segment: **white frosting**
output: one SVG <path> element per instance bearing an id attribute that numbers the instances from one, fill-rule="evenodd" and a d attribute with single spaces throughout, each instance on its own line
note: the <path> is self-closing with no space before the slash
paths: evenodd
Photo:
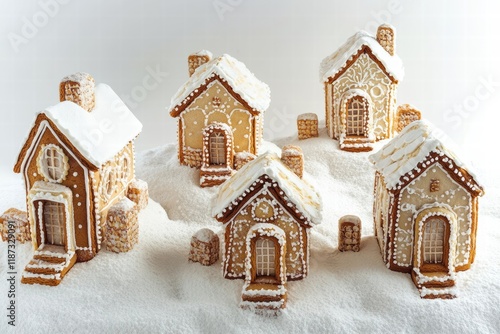
<path id="1" fill-rule="evenodd" d="M 274 153 L 267 153 L 248 163 L 228 180 L 221 185 L 217 194 L 213 201 L 212 210 L 212 216 L 219 216 L 234 201 L 241 197 L 252 185 L 260 176 L 266 174 L 275 182 L 276 182 L 287 197 L 289 201 L 293 203 L 301 213 L 310 220 L 312 224 L 320 224 L 322 217 L 322 201 L 319 195 L 310 185 L 300 178 L 283 164 L 278 156 Z"/>
<path id="2" fill-rule="evenodd" d="M 435 129 L 431 124 L 424 120 L 420 120 L 412 123 L 406 127 L 395 137 L 377 152 L 369 157 L 370 161 L 374 164 L 375 168 L 383 175 L 388 189 L 395 189 L 401 182 L 401 177 L 412 171 L 432 152 L 445 155 L 452 159 L 455 164 L 467 170 L 477 183 L 477 179 L 470 171 L 443 142 L 447 141 L 443 134 Z M 460 172 L 456 169 L 456 173 Z M 469 186 L 475 187 L 473 184 Z"/>
<path id="3" fill-rule="evenodd" d="M 334 76 L 344 68 L 346 64 L 363 46 L 367 46 L 384 66 L 387 72 L 399 81 L 403 79 L 404 75 L 404 68 L 402 62 L 398 55 L 391 56 L 379 43 L 374 36 L 371 35 L 364 31 L 360 31 L 351 37 L 334 53 L 322 60 L 320 67 L 320 80 L 325 83 L 330 78 Z"/>
<path id="4" fill-rule="evenodd" d="M 194 73 L 182 87 L 177 92 L 171 100 L 171 104 L 168 108 L 170 112 L 181 104 L 196 90 L 214 75 L 218 75 L 221 79 L 225 80 L 235 93 L 239 94 L 244 101 L 257 112 L 263 112 L 269 107 L 270 101 L 270 89 L 266 84 L 258 80 L 248 69 L 243 63 L 228 55 L 225 54 L 198 67 Z"/>
<path id="5" fill-rule="evenodd" d="M 361 221 L 359 217 L 354 215 L 345 215 L 339 219 L 339 224 L 341 224 L 345 222 L 349 222 L 355 224 L 353 225 L 359 226 L 361 225 Z"/>
<path id="6" fill-rule="evenodd" d="M 303 113 L 305 114 L 301 114 L 296 118 L 299 120 L 318 120 L 318 118 L 317 114 L 313 113 Z"/>
<path id="7" fill-rule="evenodd" d="M 73 102 L 67 101 L 61 102 L 41 112 L 54 122 L 58 128 L 87 160 L 97 167 L 101 167 L 105 163 L 111 159 L 142 131 L 142 125 L 118 96 L 107 84 L 98 84 L 95 89 L 95 108 L 90 112 L 88 112 Z"/>
<path id="8" fill-rule="evenodd" d="M 125 197 L 113 205 L 109 210 L 127 212 L 132 210 L 135 208 L 136 204 L 135 202 L 126 197 Z"/>
<path id="9" fill-rule="evenodd" d="M 193 235 L 193 239 L 194 238 L 202 242 L 203 242 L 207 243 L 211 241 L 215 235 L 215 233 L 211 230 L 207 228 L 203 228 L 199 230 Z"/>

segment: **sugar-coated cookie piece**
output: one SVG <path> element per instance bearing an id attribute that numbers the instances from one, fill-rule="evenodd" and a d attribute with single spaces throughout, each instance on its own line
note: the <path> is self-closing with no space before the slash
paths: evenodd
<path id="1" fill-rule="evenodd" d="M 314 113 L 304 113 L 306 114 L 301 114 L 297 117 L 297 121 L 298 137 L 300 140 L 309 138 L 314 137 L 318 137 L 318 116 Z"/>
<path id="2" fill-rule="evenodd" d="M 219 258 L 219 237 L 211 230 L 207 228 L 203 228 L 196 232 L 192 237 L 191 242 L 191 246 L 189 256 L 189 260 L 193 262 L 198 262 L 203 265 L 208 266 L 214 264 Z"/>
<path id="3" fill-rule="evenodd" d="M 29 221 L 26 212 L 19 210 L 15 208 L 10 208 L 3 213 L 0 217 L 0 233 L 3 241 L 9 240 L 9 235 L 13 235 L 16 241 L 22 243 L 27 241 L 31 241 L 31 235 Z"/>
<path id="4" fill-rule="evenodd" d="M 338 249 L 343 252 L 344 251 L 352 251 L 357 252 L 360 250 L 361 240 L 361 229 L 362 227 L 360 218 L 354 215 L 347 215 L 340 218 L 338 224 Z"/>

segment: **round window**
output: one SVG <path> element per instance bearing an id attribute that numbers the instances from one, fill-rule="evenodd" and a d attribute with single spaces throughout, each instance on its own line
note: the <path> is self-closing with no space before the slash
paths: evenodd
<path id="1" fill-rule="evenodd" d="M 40 152 L 38 159 L 38 167 L 39 171 L 48 181 L 56 183 L 61 183 L 65 178 L 68 172 L 69 167 L 68 163 L 68 159 L 61 148 L 52 144 L 44 146 Z"/>

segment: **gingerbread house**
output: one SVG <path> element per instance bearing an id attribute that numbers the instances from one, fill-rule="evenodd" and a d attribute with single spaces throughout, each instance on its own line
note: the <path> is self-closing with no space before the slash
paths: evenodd
<path id="1" fill-rule="evenodd" d="M 169 110 L 171 116 L 178 119 L 178 157 L 181 164 L 193 167 L 200 168 L 200 186 L 211 186 L 220 184 L 232 175 L 234 168 L 234 154 L 244 152 L 256 155 L 262 139 L 263 123 L 263 113 L 268 107 L 270 103 L 270 92 L 269 87 L 254 76 L 243 63 L 226 54 L 214 59 L 209 51 L 203 51 L 189 56 L 190 77 L 172 98 Z"/>
<path id="2" fill-rule="evenodd" d="M 476 235 L 478 215 L 478 197 L 483 195 L 483 189 L 473 174 L 441 140 L 443 136 L 425 121 L 416 121 L 411 123 L 378 152 L 370 156 L 376 170 L 374 197 L 374 211 L 375 234 L 379 244 L 384 261 L 389 269 L 409 273 L 423 298 L 451 298 L 455 296 L 454 288 L 456 272 L 469 269 L 474 260 L 476 247 Z"/>
<path id="3" fill-rule="evenodd" d="M 363 30 L 354 35 L 334 53 L 323 60 L 320 67 L 320 80 L 324 84 L 325 98 L 326 124 L 329 136 L 339 141 L 340 148 L 349 151 L 368 151 L 372 149 L 372 142 L 393 137 L 396 108 L 396 92 L 398 84 L 403 78 L 404 70 L 402 62 L 395 52 L 395 30 L 392 26 L 386 24 L 379 26 L 376 38 Z"/>
<path id="4" fill-rule="evenodd" d="M 275 153 L 267 153 L 248 163 L 221 186 L 214 200 L 212 213 L 220 223 L 225 224 L 225 232 L 223 252 L 223 270 L 225 279 L 245 279 L 242 295 L 242 306 L 277 309 L 284 307 L 286 300 L 286 281 L 304 279 L 309 271 L 309 229 L 321 221 L 321 200 L 319 194 L 308 184 L 289 169 Z"/>
<path id="5" fill-rule="evenodd" d="M 77 73 L 63 79 L 60 85 L 60 98 L 61 102 L 38 113 L 16 162 L 14 171 L 24 177 L 27 200 L 27 209 L 35 253 L 32 261 L 28 264 L 22 277 L 22 282 L 57 285 L 75 262 L 88 261 L 96 255 L 105 239 L 106 217 L 109 210 L 126 196 L 129 184 L 134 180 L 134 140 L 141 130 L 142 125 L 112 89 L 106 84 L 95 85 L 93 77 L 85 73 Z"/>

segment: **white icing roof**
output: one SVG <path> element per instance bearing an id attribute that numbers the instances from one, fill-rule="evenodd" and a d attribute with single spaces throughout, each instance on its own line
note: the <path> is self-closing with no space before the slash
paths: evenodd
<path id="1" fill-rule="evenodd" d="M 391 74 L 398 81 L 402 80 L 404 76 L 404 69 L 402 61 L 397 54 L 391 56 L 379 43 L 374 36 L 371 35 L 364 31 L 359 31 L 348 39 L 337 51 L 323 60 L 320 66 L 320 80 L 325 83 L 329 78 L 334 76 L 345 67 L 346 63 L 364 46 L 369 47 L 373 53 L 384 66 L 387 72 Z"/>
<path id="2" fill-rule="evenodd" d="M 322 202 L 318 193 L 307 183 L 300 178 L 283 164 L 278 156 L 274 153 L 267 153 L 248 163 L 234 175 L 221 185 L 216 196 L 213 201 L 212 210 L 212 215 L 216 216 L 222 213 L 232 202 L 236 200 L 261 176 L 266 174 L 277 183 L 288 198 L 306 218 L 310 220 L 312 224 L 320 224 L 322 217 Z"/>
<path id="3" fill-rule="evenodd" d="M 68 101 L 64 101 L 41 112 L 54 122 L 58 128 L 87 160 L 97 167 L 101 167 L 105 163 L 111 159 L 142 131 L 142 125 L 118 96 L 107 84 L 98 84 L 95 88 L 95 108 L 90 112 L 88 112 L 75 103 Z"/>
<path id="4" fill-rule="evenodd" d="M 383 175 L 388 189 L 394 189 L 399 185 L 401 176 L 405 175 L 417 167 L 418 163 L 422 162 L 429 153 L 433 152 L 445 154 L 453 160 L 455 164 L 464 169 L 477 181 L 477 179 L 467 167 L 456 156 L 448 147 L 450 144 L 445 145 L 447 138 L 442 132 L 434 128 L 434 126 L 425 120 L 419 120 L 411 123 L 406 127 L 395 137 L 377 152 L 369 156 L 369 160 L 373 163 L 376 169 Z"/>
<path id="5" fill-rule="evenodd" d="M 258 80 L 248 69 L 243 63 L 228 55 L 225 54 L 198 67 L 191 77 L 188 80 L 177 92 L 171 100 L 171 104 L 168 108 L 170 112 L 183 102 L 194 90 L 198 88 L 214 75 L 218 75 L 228 83 L 236 93 L 238 93 L 245 102 L 256 111 L 263 112 L 269 107 L 270 101 L 270 90 L 268 85 Z"/>

